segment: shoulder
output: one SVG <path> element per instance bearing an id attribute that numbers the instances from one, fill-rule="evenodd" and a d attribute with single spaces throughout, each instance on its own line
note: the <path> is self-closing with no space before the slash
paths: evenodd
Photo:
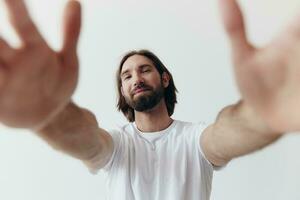
<path id="1" fill-rule="evenodd" d="M 182 129 L 183 131 L 194 132 L 198 132 L 200 133 L 208 126 L 206 122 L 202 121 L 196 122 L 190 122 L 178 120 L 176 120 L 176 128 L 178 129 Z"/>
<path id="2" fill-rule="evenodd" d="M 172 135 L 174 137 L 179 137 L 185 140 L 182 140 L 188 143 L 193 145 L 194 141 L 199 140 L 200 137 L 206 128 L 207 126 L 208 125 L 204 122 L 190 122 L 178 120 L 175 120 L 174 132 Z"/>
<path id="3" fill-rule="evenodd" d="M 121 125 L 117 125 L 114 127 L 106 131 L 111 135 L 111 136 L 113 139 L 115 144 L 118 143 L 126 138 L 132 137 L 133 136 L 134 128 L 133 123 L 128 123 Z"/>
<path id="4" fill-rule="evenodd" d="M 132 123 L 125 123 L 127 124 L 117 125 L 112 128 L 108 130 L 109 133 L 113 135 L 114 134 L 123 134 L 127 132 L 130 132 L 132 129 Z"/>

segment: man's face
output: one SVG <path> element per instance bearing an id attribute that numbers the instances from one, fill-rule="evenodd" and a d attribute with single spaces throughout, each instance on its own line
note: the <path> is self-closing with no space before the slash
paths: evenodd
<path id="1" fill-rule="evenodd" d="M 164 74 L 162 79 L 159 73 L 153 64 L 151 60 L 144 56 L 138 55 L 133 55 L 126 60 L 123 65 L 121 73 L 121 77 L 122 85 L 121 90 L 124 97 L 128 105 L 137 111 L 143 112 L 144 111 L 150 110 L 158 104 L 164 97 L 164 88 L 168 86 L 169 79 L 168 79 L 166 74 Z"/>

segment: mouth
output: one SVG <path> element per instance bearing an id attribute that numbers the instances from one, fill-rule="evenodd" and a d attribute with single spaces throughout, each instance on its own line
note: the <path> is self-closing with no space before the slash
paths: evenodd
<path id="1" fill-rule="evenodd" d="M 134 95 L 141 93 L 142 93 L 149 90 L 149 89 L 142 88 L 140 89 L 135 90 Z"/>

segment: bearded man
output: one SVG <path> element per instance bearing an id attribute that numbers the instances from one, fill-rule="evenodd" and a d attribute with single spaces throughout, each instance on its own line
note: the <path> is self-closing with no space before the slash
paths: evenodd
<path id="1" fill-rule="evenodd" d="M 297 48 L 288 48 L 299 41 L 299 24 L 291 26 L 280 39 L 262 50 L 255 49 L 247 40 L 242 15 L 235 0 L 220 0 L 226 29 L 229 35 L 232 46 L 237 82 L 243 98 L 237 103 L 226 107 L 221 110 L 214 124 L 184 122 L 172 118 L 176 102 L 176 88 L 171 74 L 155 54 L 147 50 L 133 51 L 126 54 L 120 63 L 117 74 L 117 81 L 119 98 L 118 108 L 130 122 L 119 129 L 105 130 L 98 125 L 94 114 L 72 102 L 71 97 L 76 87 L 78 74 L 77 42 L 79 37 L 81 16 L 80 5 L 77 1 L 70 1 L 66 9 L 63 48 L 59 53 L 50 49 L 32 21 L 22 0 L 4 0 L 9 10 L 11 22 L 22 42 L 22 47 L 18 49 L 11 48 L 4 40 L 0 38 L 0 121 L 10 127 L 29 128 L 55 148 L 83 161 L 93 174 L 101 170 L 107 174 L 110 187 L 109 199 L 140 200 L 208 200 L 210 196 L 213 170 L 224 166 L 232 159 L 262 148 L 278 139 L 285 130 L 286 126 L 269 119 L 270 114 L 276 113 L 275 118 L 280 120 L 281 112 L 272 112 L 276 105 L 284 105 L 284 98 L 273 94 L 284 94 L 284 89 L 290 90 L 297 87 L 284 88 L 276 87 L 276 80 L 290 80 L 290 85 L 296 83 L 293 78 L 287 79 L 274 77 L 271 87 L 259 77 L 255 79 L 256 75 L 265 69 L 270 70 L 285 69 L 285 64 L 295 67 L 299 60 Z M 284 77 L 287 73 L 276 74 Z M 295 56 L 283 56 L 287 53 Z M 279 51 L 284 46 L 286 51 Z"/>

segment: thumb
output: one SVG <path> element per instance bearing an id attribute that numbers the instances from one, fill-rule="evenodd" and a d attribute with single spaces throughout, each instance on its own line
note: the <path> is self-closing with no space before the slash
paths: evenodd
<path id="1" fill-rule="evenodd" d="M 291 22 L 288 26 L 288 30 L 286 31 L 296 38 L 300 38 L 300 22 L 299 24 L 300 17 L 300 13 L 298 13 L 291 21 Z M 284 33 L 282 34 L 287 34 L 285 33 Z"/>
<path id="2" fill-rule="evenodd" d="M 243 16 L 241 10 L 236 1 L 237 0 L 219 0 L 221 12 L 225 29 L 229 37 L 230 42 L 232 47 L 233 55 L 237 62 L 241 61 L 242 60 L 249 55 L 249 52 L 254 49 L 253 46 L 251 46 L 247 40 L 247 37 L 244 22 Z"/>
<path id="3" fill-rule="evenodd" d="M 7 76 L 6 75 L 6 71 L 3 65 L 1 63 L 0 66 L 0 90 L 3 88 L 6 81 Z"/>
<path id="4" fill-rule="evenodd" d="M 64 23 L 63 28 L 64 32 L 63 41 L 62 55 L 63 55 L 65 61 L 69 63 L 70 62 L 76 62 L 77 58 L 77 46 L 79 38 L 81 25 L 81 6 L 79 2 L 74 0 L 70 0 L 67 5 L 65 9 L 64 16 Z"/>

